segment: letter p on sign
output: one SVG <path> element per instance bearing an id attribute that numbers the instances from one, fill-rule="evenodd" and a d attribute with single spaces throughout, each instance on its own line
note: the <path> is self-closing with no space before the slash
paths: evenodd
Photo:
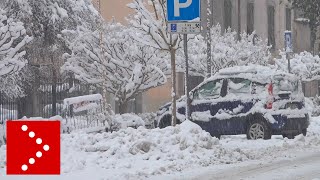
<path id="1" fill-rule="evenodd" d="M 180 9 L 184 8 L 188 8 L 192 3 L 192 0 L 186 0 L 186 2 L 182 3 L 179 2 L 179 0 L 174 0 L 174 16 L 176 17 L 180 17 Z"/>

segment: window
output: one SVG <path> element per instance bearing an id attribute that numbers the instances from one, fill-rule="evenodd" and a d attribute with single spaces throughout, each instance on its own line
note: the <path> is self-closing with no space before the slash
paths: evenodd
<path id="1" fill-rule="evenodd" d="M 286 8 L 286 30 L 291 31 L 291 9 L 290 8 Z"/>
<path id="2" fill-rule="evenodd" d="M 232 79 L 231 78 L 228 82 L 228 85 L 229 93 L 234 94 L 242 94 L 246 93 L 248 94 L 250 93 L 251 95 L 251 81 L 246 79 L 236 78 Z"/>
<path id="3" fill-rule="evenodd" d="M 293 80 L 282 77 L 274 77 L 274 83 L 273 83 L 274 85 L 273 90 L 276 94 L 280 92 L 297 92 L 298 90 L 298 86 L 299 82 L 297 80 Z"/>
<path id="4" fill-rule="evenodd" d="M 274 21 L 275 17 L 275 11 L 274 6 L 268 6 L 267 12 L 268 14 L 268 45 L 272 45 L 272 50 L 275 50 L 275 19 Z"/>
<path id="5" fill-rule="evenodd" d="M 222 85 L 223 87 L 223 80 L 215 80 L 217 81 L 212 81 L 202 86 L 196 91 L 195 92 L 194 98 L 196 99 L 213 98 L 220 96 Z"/>
<path id="6" fill-rule="evenodd" d="M 224 3 L 224 25 L 225 29 L 228 29 L 230 27 L 231 29 L 232 25 L 232 4 L 230 0 L 225 0 Z"/>
<path id="7" fill-rule="evenodd" d="M 248 34 L 252 34 L 252 33 L 254 30 L 254 3 L 248 3 L 247 6 L 247 32 Z"/>

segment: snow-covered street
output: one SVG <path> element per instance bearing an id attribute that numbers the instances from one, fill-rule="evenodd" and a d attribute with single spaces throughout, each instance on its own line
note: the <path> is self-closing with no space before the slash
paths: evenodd
<path id="1" fill-rule="evenodd" d="M 214 138 L 194 124 L 189 122 L 184 123 L 175 128 L 171 127 L 164 129 L 157 129 L 149 130 L 141 128 L 137 129 L 127 129 L 112 133 L 93 134 L 89 134 L 82 132 L 77 132 L 62 135 L 62 176 L 49 176 L 45 178 L 62 179 L 150 179 L 248 179 L 290 179 L 299 177 L 306 178 L 319 178 L 320 158 L 319 150 L 320 146 L 320 118 L 312 118 L 309 132 L 306 138 L 301 135 L 292 140 L 284 139 L 280 136 L 275 136 L 270 140 L 247 140 L 244 135 L 238 136 L 223 136 L 221 140 Z M 0 173 L 1 179 L 43 179 L 42 176 L 31 176 L 28 178 L 20 176 L 5 176 L 5 146 L 0 147 Z"/>
<path id="2" fill-rule="evenodd" d="M 220 168 L 209 168 L 202 172 L 201 175 L 196 175 L 188 177 L 184 177 L 180 179 L 200 179 L 204 180 L 215 179 L 215 180 L 222 179 L 253 179 L 266 180 L 270 179 L 277 180 L 291 180 L 295 179 L 304 180 L 309 180 L 319 178 L 320 176 L 319 165 L 320 167 L 320 153 L 318 152 L 307 151 L 295 154 L 296 157 L 292 158 L 293 159 L 281 160 L 275 159 L 271 161 L 263 162 L 252 163 L 245 165 L 245 163 L 235 166 L 224 166 Z"/>

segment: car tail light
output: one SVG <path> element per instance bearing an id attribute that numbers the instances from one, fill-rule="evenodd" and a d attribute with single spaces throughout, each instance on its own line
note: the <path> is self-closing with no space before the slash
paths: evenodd
<path id="1" fill-rule="evenodd" d="M 268 94 L 268 100 L 266 104 L 266 109 L 272 109 L 273 105 L 274 98 L 273 97 L 273 86 L 271 82 L 268 86 L 268 92 L 269 96 Z"/>
<path id="2" fill-rule="evenodd" d="M 273 86 L 271 82 L 268 86 L 268 90 L 269 96 L 273 96 Z"/>
<path id="3" fill-rule="evenodd" d="M 273 102 L 269 101 L 271 102 L 268 101 L 266 105 L 266 109 L 272 109 L 273 105 Z"/>

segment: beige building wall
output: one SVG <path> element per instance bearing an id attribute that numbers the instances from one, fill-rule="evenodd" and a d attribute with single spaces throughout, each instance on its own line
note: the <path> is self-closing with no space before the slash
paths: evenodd
<path id="1" fill-rule="evenodd" d="M 125 24 L 127 23 L 126 21 L 126 17 L 127 17 L 134 12 L 129 8 L 127 6 L 128 3 L 132 2 L 132 0 L 93 0 L 98 10 L 99 4 L 100 1 L 101 13 L 102 15 L 108 23 L 109 22 L 113 20 L 113 19 L 118 22 Z"/>

